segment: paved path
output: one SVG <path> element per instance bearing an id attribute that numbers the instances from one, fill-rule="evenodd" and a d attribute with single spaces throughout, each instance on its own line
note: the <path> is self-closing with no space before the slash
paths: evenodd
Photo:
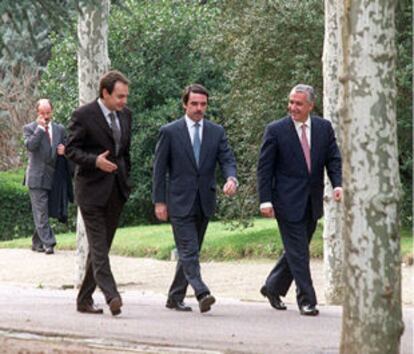
<path id="1" fill-rule="evenodd" d="M 78 314 L 75 310 L 76 290 L 61 290 L 73 282 L 74 252 L 58 252 L 51 256 L 18 249 L 0 249 L 0 353 L 25 353 L 24 348 L 32 348 L 25 352 L 45 353 L 98 354 L 105 353 L 306 353 L 330 354 L 338 353 L 341 321 L 341 307 L 324 306 L 322 262 L 312 260 L 312 272 L 320 304 L 321 315 L 316 318 L 305 318 L 299 315 L 294 300 L 294 291 L 287 297 L 288 311 L 280 312 L 272 309 L 257 291 L 274 262 L 211 262 L 202 264 L 203 276 L 218 300 L 212 311 L 203 315 L 198 312 L 195 298 L 190 298 L 188 302 L 195 310 L 191 313 L 179 313 L 165 309 L 166 292 L 172 277 L 175 263 L 145 259 L 111 256 L 111 263 L 125 303 L 122 314 L 118 319 L 110 316 L 107 310 L 103 316 Z M 403 268 L 404 319 L 406 328 L 402 343 L 402 354 L 413 354 L 413 328 L 414 312 L 412 292 L 413 267 Z M 103 296 L 99 292 L 95 298 L 98 303 L 104 304 Z"/>
<path id="2" fill-rule="evenodd" d="M 74 252 L 68 251 L 58 251 L 53 255 L 47 255 L 23 249 L 0 249 L 0 283 L 12 285 L 58 289 L 64 287 L 74 285 L 75 259 Z M 270 260 L 258 260 L 253 261 L 229 262 L 210 262 L 202 263 L 202 271 L 203 277 L 215 296 L 250 301 L 267 301 L 260 295 L 259 290 L 269 271 L 274 266 L 274 262 Z M 136 290 L 146 294 L 166 294 L 175 270 L 175 262 L 162 261 L 146 258 L 139 258 L 111 256 L 111 263 L 115 278 L 122 291 Z M 414 266 L 402 267 L 403 291 L 403 305 L 414 305 Z M 325 304 L 324 293 L 323 265 L 321 260 L 313 260 L 311 264 L 313 280 L 319 303 Z M 295 293 L 292 288 L 285 300 L 291 307 L 295 307 Z"/>

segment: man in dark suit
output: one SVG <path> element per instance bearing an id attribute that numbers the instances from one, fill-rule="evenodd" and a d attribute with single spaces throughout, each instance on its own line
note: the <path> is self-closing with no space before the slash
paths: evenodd
<path id="1" fill-rule="evenodd" d="M 203 118 L 208 104 L 208 92 L 204 87 L 198 84 L 194 84 L 187 87 L 184 91 L 182 100 L 185 113 L 184 117 L 161 127 L 158 142 L 156 148 L 153 172 L 153 199 L 156 217 L 162 221 L 171 220 L 175 242 L 179 257 L 174 278 L 169 291 L 166 307 L 180 311 L 191 311 L 191 307 L 185 305 L 183 301 L 189 283 L 194 290 L 201 312 L 209 311 L 215 300 L 206 284 L 202 280 L 200 272 L 199 256 L 205 232 L 210 218 L 214 212 L 216 201 L 216 185 L 215 170 L 218 162 L 226 182 L 223 188 L 224 194 L 230 196 L 236 193 L 237 186 L 235 158 L 228 144 L 226 135 L 223 127 Z"/>
<path id="2" fill-rule="evenodd" d="M 129 82 L 124 75 L 116 71 L 110 71 L 101 78 L 99 86 L 99 98 L 75 110 L 69 125 L 69 133 L 66 151 L 66 156 L 76 164 L 75 181 L 75 198 L 79 206 L 84 221 L 89 247 L 85 276 L 79 291 L 77 299 L 77 308 L 78 312 L 95 313 L 103 313 L 102 309 L 95 306 L 93 302 L 92 295 L 97 285 L 102 291 L 113 316 L 121 313 L 122 301 L 112 274 L 108 255 L 118 223 L 121 212 L 130 192 L 130 183 L 129 179 L 130 165 L 131 113 L 126 106 L 129 89 Z"/>
<path id="3" fill-rule="evenodd" d="M 317 221 L 323 214 L 324 173 L 325 169 L 334 189 L 334 199 L 340 202 L 342 195 L 341 183 L 342 179 L 341 158 L 332 127 L 329 121 L 316 116 L 310 116 L 315 100 L 314 89 L 310 86 L 301 84 L 293 88 L 290 94 L 288 107 L 289 115 L 268 125 L 265 131 L 258 164 L 258 186 L 261 214 L 265 217 L 276 217 L 284 246 L 284 253 L 268 276 L 260 292 L 269 299 L 271 306 L 279 310 L 285 310 L 287 306 L 281 301 L 280 296 L 285 296 L 294 278 L 297 288 L 297 302 L 302 315 L 316 316 L 318 313 L 316 296 L 312 282 L 309 264 L 309 244 L 317 225 Z"/>
<path id="4" fill-rule="evenodd" d="M 35 227 L 35 231 L 32 238 L 32 250 L 49 254 L 53 254 L 56 241 L 55 236 L 50 226 L 48 209 L 49 195 L 53 182 L 57 157 L 64 155 L 66 136 L 64 126 L 52 122 L 53 110 L 52 103 L 47 99 L 40 99 L 36 105 L 37 117 L 35 121 L 24 126 L 23 130 L 24 136 L 24 144 L 28 151 L 29 160 L 25 176 L 25 183 L 29 188 L 29 192 L 30 196 Z"/>

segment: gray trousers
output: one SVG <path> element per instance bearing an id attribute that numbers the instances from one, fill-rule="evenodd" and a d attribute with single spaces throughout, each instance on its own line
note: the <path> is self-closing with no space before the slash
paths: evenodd
<path id="1" fill-rule="evenodd" d="M 48 209 L 48 190 L 45 189 L 29 188 L 29 193 L 31 201 L 33 217 L 36 231 L 33 236 L 32 241 L 32 245 L 36 247 L 38 246 L 51 247 L 55 246 L 56 242 L 55 236 L 49 224 Z"/>

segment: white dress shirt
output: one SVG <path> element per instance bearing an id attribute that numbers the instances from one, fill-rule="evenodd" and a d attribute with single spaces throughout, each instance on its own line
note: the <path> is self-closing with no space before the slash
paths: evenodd
<path id="1" fill-rule="evenodd" d="M 100 107 L 105 118 L 110 128 L 112 129 L 112 126 L 111 119 L 109 116 L 110 113 L 114 113 L 115 117 L 115 119 L 118 129 L 121 129 L 120 126 L 118 115 L 116 111 L 110 111 L 105 105 L 101 99 L 102 98 L 98 98 L 97 102 Z"/>
<path id="2" fill-rule="evenodd" d="M 193 146 L 195 129 L 195 124 L 197 123 L 200 125 L 199 129 L 200 139 L 200 143 L 202 142 L 203 130 L 203 119 L 199 120 L 201 121 L 196 122 L 194 121 L 186 115 L 185 116 L 185 120 L 190 138 L 191 139 L 191 143 Z"/>
<path id="3" fill-rule="evenodd" d="M 53 139 L 53 132 L 52 123 L 50 120 L 48 124 L 47 123 L 48 129 L 48 133 L 50 137 L 50 140 L 52 143 Z M 45 127 L 44 127 L 40 125 L 37 126 L 42 130 L 45 131 Z"/>

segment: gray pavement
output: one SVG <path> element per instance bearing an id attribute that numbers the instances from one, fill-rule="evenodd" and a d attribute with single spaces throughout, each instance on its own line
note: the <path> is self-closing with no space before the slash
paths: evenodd
<path id="1" fill-rule="evenodd" d="M 144 259 L 112 256 L 110 260 L 124 300 L 123 314 L 118 318 L 111 317 L 106 308 L 104 315 L 86 315 L 75 312 L 76 290 L 61 290 L 72 284 L 75 266 L 74 253 L 58 251 L 55 255 L 48 256 L 27 250 L 0 249 L 0 353 L 32 353 L 27 347 L 34 348 L 36 353 L 199 353 L 338 353 L 341 321 L 341 307 L 324 305 L 323 292 L 322 262 L 312 261 L 313 277 L 320 304 L 321 315 L 316 318 L 306 318 L 299 315 L 294 302 L 294 291 L 287 297 L 288 311 L 274 311 L 257 291 L 274 262 L 268 260 L 256 262 L 210 262 L 202 264 L 203 276 L 218 300 L 211 312 L 201 315 L 193 296 L 187 301 L 195 310 L 191 313 L 178 313 L 165 308 L 166 292 L 173 273 L 175 263 Z M 402 353 L 412 354 L 413 350 L 413 331 L 414 311 L 412 295 L 413 267 L 403 267 L 403 278 L 404 320 L 406 327 L 402 343 Z M 103 296 L 98 292 L 94 300 L 99 304 L 104 305 Z"/>

